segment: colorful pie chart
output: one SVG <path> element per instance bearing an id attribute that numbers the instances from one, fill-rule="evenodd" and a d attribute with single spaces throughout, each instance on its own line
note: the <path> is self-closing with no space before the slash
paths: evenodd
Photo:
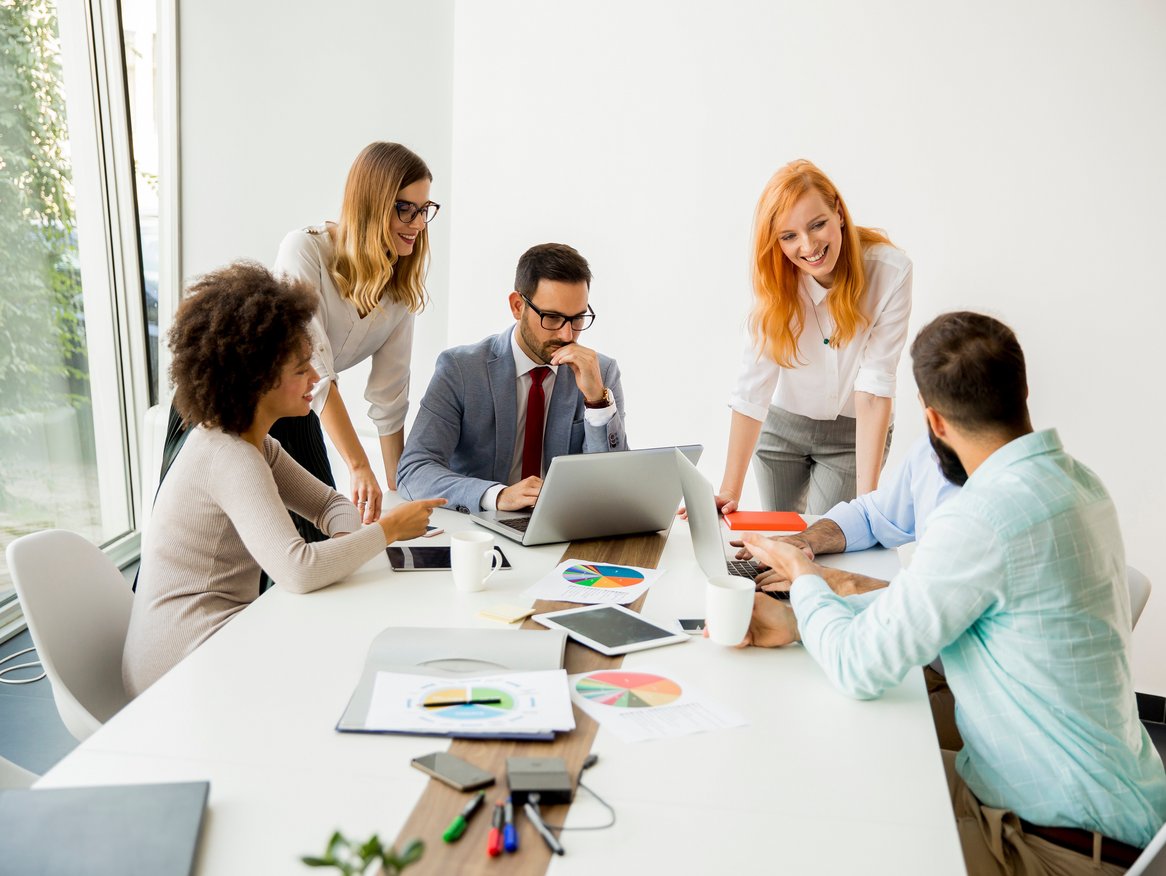
<path id="1" fill-rule="evenodd" d="M 618 671 L 603 671 L 590 674 L 578 680 L 575 687 L 579 695 L 590 701 L 619 708 L 641 708 L 667 705 L 679 698 L 683 690 L 675 681 L 655 674 Z"/>
<path id="2" fill-rule="evenodd" d="M 419 705 L 426 713 L 438 715 L 442 717 L 463 720 L 479 720 L 497 717 L 514 708 L 515 702 L 509 693 L 491 688 L 462 688 L 440 689 L 429 693 L 421 700 Z M 495 703 L 473 702 L 483 700 L 499 700 Z M 441 703 L 449 703 L 449 705 L 435 705 Z"/>
<path id="3" fill-rule="evenodd" d="M 642 583 L 644 579 L 643 574 L 632 568 L 614 565 L 594 564 L 587 563 L 569 566 L 562 574 L 567 582 L 580 586 L 604 588 L 618 588 L 627 587 Z"/>

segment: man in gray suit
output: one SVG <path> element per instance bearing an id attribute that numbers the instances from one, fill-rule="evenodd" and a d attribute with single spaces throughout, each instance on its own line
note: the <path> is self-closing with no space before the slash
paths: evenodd
<path id="1" fill-rule="evenodd" d="M 556 455 L 628 449 L 623 427 L 624 401 L 617 362 L 577 343 L 580 333 L 592 325 L 595 315 L 588 302 L 591 273 L 586 260 L 574 248 L 561 244 L 543 244 L 530 248 L 520 259 L 508 305 L 517 325 L 475 344 L 449 349 L 441 354 L 398 466 L 397 486 L 402 496 L 445 497 L 453 510 L 518 510 L 535 505 L 547 466 Z"/>

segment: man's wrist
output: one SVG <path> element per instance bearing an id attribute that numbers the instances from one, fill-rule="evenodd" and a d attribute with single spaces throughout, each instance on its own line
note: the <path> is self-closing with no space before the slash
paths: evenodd
<path id="1" fill-rule="evenodd" d="M 614 397 L 610 388 L 604 387 L 600 395 L 593 399 L 584 394 L 584 403 L 586 408 L 591 409 L 600 409 L 609 407 L 614 404 Z"/>

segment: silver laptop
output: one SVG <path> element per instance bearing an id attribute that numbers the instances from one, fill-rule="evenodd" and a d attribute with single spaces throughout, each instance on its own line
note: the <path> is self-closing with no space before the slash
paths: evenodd
<path id="1" fill-rule="evenodd" d="M 580 539 L 660 531 L 669 527 L 680 503 L 681 491 L 674 458 L 698 460 L 703 450 L 702 444 L 684 446 L 557 456 L 551 461 L 536 504 L 532 511 L 478 511 L 471 514 L 473 521 L 525 545 L 536 545 Z"/>
<path id="2" fill-rule="evenodd" d="M 721 517 L 716 507 L 714 487 L 684 454 L 675 453 L 674 458 L 678 471 L 688 518 L 692 543 L 698 564 L 706 576 L 730 574 L 753 580 L 760 573 L 761 567 L 751 561 L 742 561 L 726 557 L 720 532 Z M 775 598 L 788 598 L 788 591 L 764 591 Z"/>

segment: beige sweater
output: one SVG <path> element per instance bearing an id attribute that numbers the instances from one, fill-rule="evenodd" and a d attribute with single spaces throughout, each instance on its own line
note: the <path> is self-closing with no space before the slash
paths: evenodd
<path id="1" fill-rule="evenodd" d="M 350 574 L 387 546 L 380 525 L 362 526 L 356 508 L 349 500 L 309 474 L 267 436 L 263 453 L 236 435 L 199 427 L 192 432 L 168 473 L 157 496 L 143 546 L 138 588 L 133 604 L 121 669 L 128 694 L 135 697 L 257 598 L 261 566 L 281 588 L 300 594 L 320 589 Z M 350 532 L 342 538 L 309 544 L 299 535 L 285 509 L 290 509 L 330 534 Z"/>

